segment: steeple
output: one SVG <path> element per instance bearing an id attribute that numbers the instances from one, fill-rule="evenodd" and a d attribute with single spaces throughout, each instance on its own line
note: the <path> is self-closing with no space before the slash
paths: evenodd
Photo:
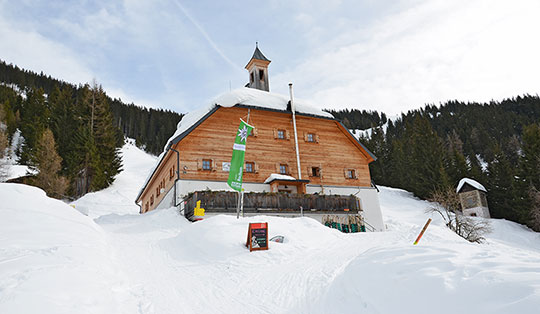
<path id="1" fill-rule="evenodd" d="M 246 86 L 250 88 L 253 88 L 266 91 L 269 91 L 268 72 L 268 66 L 271 61 L 264 56 L 258 47 L 258 43 L 256 43 L 256 48 L 251 59 L 245 67 L 249 73 L 249 82 Z"/>

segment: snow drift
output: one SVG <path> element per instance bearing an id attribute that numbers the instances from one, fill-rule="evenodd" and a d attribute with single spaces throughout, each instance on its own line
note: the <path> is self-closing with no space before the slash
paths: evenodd
<path id="1" fill-rule="evenodd" d="M 138 216 L 136 206 L 123 207 L 123 198 L 134 194 L 144 179 L 141 169 L 151 169 L 155 158 L 147 158 L 134 147 L 124 147 L 125 180 L 118 180 L 108 189 L 93 194 L 78 201 L 76 207 L 87 208 L 90 218 L 62 202 L 50 199 L 39 189 L 15 184 L 0 184 L 0 235 L 3 244 L 0 250 L 0 313 L 201 313 L 513 313 L 537 313 L 540 303 L 540 234 L 512 222 L 492 219 L 494 232 L 488 235 L 486 244 L 472 244 L 455 235 L 436 217 L 417 247 L 411 244 L 429 216 L 424 212 L 430 203 L 416 199 L 407 191 L 381 187 L 380 200 L 387 227 L 387 232 L 347 234 L 328 228 L 309 218 L 252 217 L 239 219 L 229 216 L 217 216 L 195 223 L 189 223 L 173 209 L 159 210 Z M 270 243 L 269 251 L 249 252 L 244 246 L 249 222 L 269 222 L 269 236 L 284 235 L 285 243 Z"/>

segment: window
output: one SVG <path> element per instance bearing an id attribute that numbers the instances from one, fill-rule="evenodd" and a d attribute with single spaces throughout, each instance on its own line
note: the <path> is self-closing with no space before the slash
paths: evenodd
<path id="1" fill-rule="evenodd" d="M 346 169 L 345 173 L 345 177 L 348 179 L 356 179 L 356 173 L 355 169 Z"/>
<path id="2" fill-rule="evenodd" d="M 280 129 L 274 128 L 273 130 L 274 138 L 277 139 L 286 140 L 290 140 L 290 135 L 287 129 Z"/>
<path id="3" fill-rule="evenodd" d="M 475 194 L 474 193 L 476 192 L 469 192 L 466 194 L 470 194 L 465 196 L 465 208 L 472 208 L 477 207 L 477 198 Z"/>
<path id="4" fill-rule="evenodd" d="M 310 176 L 316 177 L 320 177 L 320 168 L 318 167 L 311 167 L 311 171 Z"/>
<path id="5" fill-rule="evenodd" d="M 288 174 L 288 166 L 285 164 L 280 164 L 279 166 L 279 170 L 280 174 Z"/>
<path id="6" fill-rule="evenodd" d="M 264 80 L 264 70 L 260 69 L 259 72 L 259 80 Z"/>
<path id="7" fill-rule="evenodd" d="M 245 167 L 245 172 L 248 173 L 254 173 L 255 171 L 254 162 L 246 162 Z"/>
<path id="8" fill-rule="evenodd" d="M 203 159 L 202 162 L 202 169 L 205 170 L 212 170 L 212 161 L 209 159 Z"/>
<path id="9" fill-rule="evenodd" d="M 307 142 L 316 142 L 315 138 L 315 134 L 311 133 L 308 133 L 307 136 Z"/>
<path id="10" fill-rule="evenodd" d="M 254 74 L 252 71 L 250 74 L 250 82 L 253 83 L 254 79 Z"/>

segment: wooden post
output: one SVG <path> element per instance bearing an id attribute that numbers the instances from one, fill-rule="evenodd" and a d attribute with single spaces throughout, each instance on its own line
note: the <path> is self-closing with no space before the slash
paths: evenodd
<path id="1" fill-rule="evenodd" d="M 241 194 L 241 198 L 240 202 L 241 206 L 240 206 L 242 217 L 244 217 L 244 189 L 242 188 Z"/>
<path id="2" fill-rule="evenodd" d="M 423 235 L 429 225 L 432 220 L 433 219 L 429 218 L 422 230 L 413 244 L 413 245 L 417 245 L 419 241 Z"/>

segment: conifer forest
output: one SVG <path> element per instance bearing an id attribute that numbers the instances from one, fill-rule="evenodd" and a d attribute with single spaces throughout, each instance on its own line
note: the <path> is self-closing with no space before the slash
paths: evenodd
<path id="1" fill-rule="evenodd" d="M 483 184 L 488 189 L 488 201 L 492 218 L 503 218 L 525 224 L 540 232 L 540 97 L 536 95 L 522 95 L 510 99 L 480 103 L 453 101 L 409 111 L 394 119 L 390 119 L 382 112 L 351 109 L 328 111 L 352 130 L 371 130 L 356 135 L 379 158 L 369 166 L 374 184 L 406 189 L 420 198 L 427 199 L 435 192 L 450 187 L 455 188 L 460 178 L 469 177 Z M 18 129 L 24 141 L 17 154 L 20 162 L 40 171 L 42 179 L 35 175 L 26 182 L 42 187 L 53 197 L 74 198 L 109 186 L 123 167 L 118 151 L 125 137 L 135 138 L 138 145 L 154 155 L 160 154 L 167 139 L 173 134 L 183 115 L 167 110 L 145 108 L 110 98 L 96 82 L 77 86 L 50 77 L 21 69 L 13 65 L 0 62 L 0 108 L 3 127 L 0 131 L 0 144 L 6 146 Z M 44 164 L 52 165 L 47 169 L 42 169 Z"/>

